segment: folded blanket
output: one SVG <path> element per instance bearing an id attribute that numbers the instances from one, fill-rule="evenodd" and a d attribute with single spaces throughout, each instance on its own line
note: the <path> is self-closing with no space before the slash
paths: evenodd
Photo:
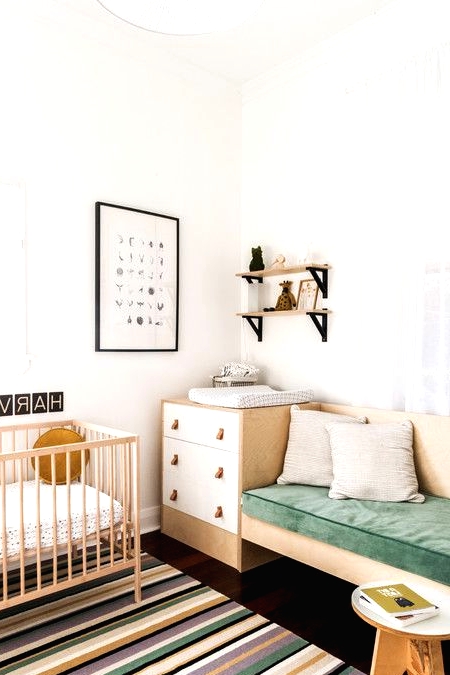
<path id="1" fill-rule="evenodd" d="M 292 390 L 278 391 L 266 385 L 253 385 L 244 387 L 194 388 L 189 390 L 188 397 L 191 401 L 209 405 L 234 408 L 249 408 L 291 404 L 306 402 L 311 401 L 314 395 L 312 390 L 308 388 L 303 388 Z"/>

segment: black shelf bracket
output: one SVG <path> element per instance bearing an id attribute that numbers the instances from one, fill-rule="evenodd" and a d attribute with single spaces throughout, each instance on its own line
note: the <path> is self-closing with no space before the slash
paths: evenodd
<path id="1" fill-rule="evenodd" d="M 252 284 L 254 280 L 261 284 L 262 282 L 263 284 L 263 278 L 259 276 L 253 276 L 250 274 L 248 275 L 243 276 L 244 280 L 245 278 L 249 284 Z"/>
<path id="2" fill-rule="evenodd" d="M 303 266 L 295 267 L 286 269 L 286 274 L 293 273 L 300 273 L 306 271 L 310 273 L 322 295 L 322 298 L 328 298 L 328 290 L 329 270 L 328 265 L 323 265 L 316 263 L 311 263 Z M 328 334 L 328 311 L 324 308 L 316 309 L 307 310 L 304 314 L 309 315 L 321 337 L 323 342 L 327 342 Z M 263 316 L 257 314 L 240 314 L 246 320 L 256 335 L 259 342 L 262 342 L 263 326 Z M 264 276 L 284 275 L 282 271 L 277 270 L 272 272 L 264 273 L 260 271 L 238 274 L 250 284 L 256 282 L 262 285 Z M 297 310 L 296 314 L 303 314 L 303 311 L 299 312 Z M 281 312 L 285 314 L 288 312 Z"/>
<path id="3" fill-rule="evenodd" d="M 311 274 L 316 282 L 321 293 L 323 298 L 328 298 L 328 268 L 317 268 L 312 266 L 305 267 Z"/>
<path id="4" fill-rule="evenodd" d="M 320 334 L 323 342 L 327 342 L 328 318 L 328 314 L 320 312 L 308 311 L 307 313 L 311 318 L 313 322 Z"/>
<path id="5" fill-rule="evenodd" d="M 258 342 L 262 342 L 263 321 L 263 317 L 259 316 L 251 316 L 245 315 L 244 317 L 247 321 L 253 330 L 257 334 Z"/>

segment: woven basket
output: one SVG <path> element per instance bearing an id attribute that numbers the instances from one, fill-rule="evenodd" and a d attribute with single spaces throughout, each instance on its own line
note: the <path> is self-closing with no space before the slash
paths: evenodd
<path id="1" fill-rule="evenodd" d="M 232 387 L 247 386 L 255 384 L 257 381 L 257 376 L 249 376 L 240 378 L 235 376 L 212 376 L 213 383 L 213 387 Z"/>

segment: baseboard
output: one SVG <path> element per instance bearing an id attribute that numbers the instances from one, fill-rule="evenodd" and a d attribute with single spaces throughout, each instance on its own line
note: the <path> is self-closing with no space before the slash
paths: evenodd
<path id="1" fill-rule="evenodd" d="M 160 529 L 160 506 L 155 506 L 157 507 L 153 507 L 141 510 L 140 517 L 140 528 L 141 534 L 154 531 Z"/>

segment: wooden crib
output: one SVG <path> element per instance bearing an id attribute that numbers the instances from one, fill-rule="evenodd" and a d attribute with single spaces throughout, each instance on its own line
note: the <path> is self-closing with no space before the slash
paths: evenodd
<path id="1" fill-rule="evenodd" d="M 0 605 L 2 609 L 117 572 L 132 569 L 134 576 L 135 602 L 140 601 L 140 543 L 139 436 L 122 431 L 77 420 L 52 421 L 0 427 L 0 568 L 2 573 Z"/>

